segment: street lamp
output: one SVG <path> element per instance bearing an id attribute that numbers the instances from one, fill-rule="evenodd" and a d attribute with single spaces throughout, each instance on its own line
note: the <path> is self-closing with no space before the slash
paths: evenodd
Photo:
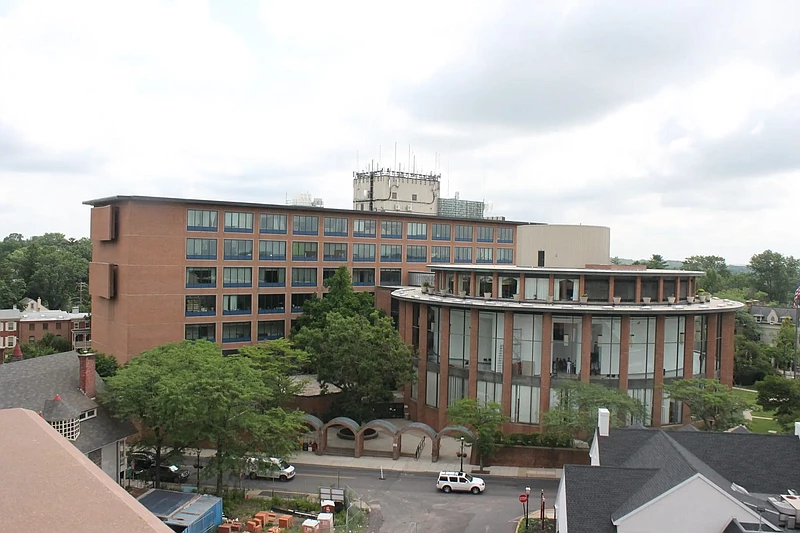
<path id="1" fill-rule="evenodd" d="M 526 532 L 528 531 L 529 509 L 529 499 L 531 491 L 531 487 L 527 486 L 525 488 L 525 493 L 527 497 L 526 499 L 525 506 L 525 526 Z"/>
<path id="2" fill-rule="evenodd" d="M 460 438 L 460 442 L 461 446 L 459 455 L 460 459 L 460 473 L 463 473 L 464 469 L 463 468 L 463 461 L 465 453 L 464 452 L 464 448 L 465 440 L 463 436 Z"/>

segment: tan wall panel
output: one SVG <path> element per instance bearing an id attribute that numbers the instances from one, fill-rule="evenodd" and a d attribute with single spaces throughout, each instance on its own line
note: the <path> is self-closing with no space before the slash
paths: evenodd
<path id="1" fill-rule="evenodd" d="M 610 264 L 610 229 L 606 227 L 594 226 L 554 225 L 526 225 L 517 227 L 516 236 L 516 264 L 520 266 L 538 266 L 538 250 L 545 250 L 545 267 L 563 267 L 582 268 L 588 264 Z"/>

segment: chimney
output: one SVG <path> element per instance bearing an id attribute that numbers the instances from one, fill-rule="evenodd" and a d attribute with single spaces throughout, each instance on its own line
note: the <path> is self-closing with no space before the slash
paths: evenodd
<path id="1" fill-rule="evenodd" d="M 795 436 L 800 437 L 800 422 L 795 422 L 794 425 L 794 432 Z"/>
<path id="2" fill-rule="evenodd" d="M 78 354 L 80 365 L 80 390 L 89 398 L 95 398 L 96 393 L 95 374 L 95 353 L 89 353 L 87 354 Z"/>
<path id="3" fill-rule="evenodd" d="M 41 305 L 41 297 L 37 297 L 36 306 L 35 310 L 38 311 L 40 311 L 42 306 Z"/>
<path id="4" fill-rule="evenodd" d="M 74 314 L 78 314 L 80 311 L 78 306 L 73 306 L 72 309 L 72 313 Z"/>
<path id="5" fill-rule="evenodd" d="M 599 408 L 598 411 L 598 432 L 599 436 L 605 437 L 609 436 L 610 426 L 610 411 L 606 408 Z"/>
<path id="6" fill-rule="evenodd" d="M 11 359 L 12 362 L 21 361 L 23 360 L 23 355 L 19 344 L 16 344 L 13 351 Z"/>

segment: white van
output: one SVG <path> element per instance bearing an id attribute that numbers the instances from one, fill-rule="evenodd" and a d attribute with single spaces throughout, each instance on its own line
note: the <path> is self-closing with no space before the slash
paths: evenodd
<path id="1" fill-rule="evenodd" d="M 282 481 L 287 481 L 293 478 L 296 474 L 295 467 L 282 459 L 271 457 L 254 457 L 250 456 L 245 461 L 245 472 L 250 479 L 264 478 L 275 479 Z"/>
<path id="2" fill-rule="evenodd" d="M 485 490 L 486 486 L 484 480 L 478 477 L 474 477 L 467 473 L 461 472 L 453 472 L 441 471 L 439 475 L 436 486 L 440 490 L 446 493 L 453 491 L 471 492 L 474 494 L 480 494 Z"/>

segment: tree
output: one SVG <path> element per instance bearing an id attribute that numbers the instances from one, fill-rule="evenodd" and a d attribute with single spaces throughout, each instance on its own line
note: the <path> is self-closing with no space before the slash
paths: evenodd
<path id="1" fill-rule="evenodd" d="M 653 254 L 649 260 L 646 263 L 648 269 L 667 269 L 668 265 L 661 255 L 657 254 Z"/>
<path id="2" fill-rule="evenodd" d="M 97 373 L 104 379 L 114 376 L 119 369 L 119 365 L 116 359 L 112 356 L 101 353 L 95 353 L 95 368 Z"/>
<path id="3" fill-rule="evenodd" d="M 772 366 L 771 361 L 766 349 L 767 345 L 759 341 L 748 337 L 744 334 L 736 334 L 734 344 L 734 383 L 739 385 L 748 386 L 765 379 L 766 376 L 773 375 L 775 371 Z"/>
<path id="4" fill-rule="evenodd" d="M 761 337 L 761 328 L 753 316 L 746 308 L 738 309 L 735 315 L 736 327 L 747 340 L 756 341 L 760 341 Z"/>
<path id="5" fill-rule="evenodd" d="M 448 417 L 452 423 L 468 427 L 476 434 L 476 438 L 473 442 L 476 447 L 479 457 L 480 469 L 483 470 L 485 462 L 493 455 L 497 445 L 494 438 L 494 434 L 507 418 L 501 412 L 501 405 L 491 402 L 485 405 L 481 405 L 476 398 L 462 398 L 447 409 Z"/>
<path id="6" fill-rule="evenodd" d="M 72 347 L 70 342 L 59 336 L 47 332 L 40 340 L 32 343 L 21 343 L 20 347 L 23 353 L 24 359 L 27 359 L 71 351 Z"/>
<path id="7" fill-rule="evenodd" d="M 610 263 L 613 265 L 622 265 L 622 260 L 617 256 L 615 256 L 611 258 Z"/>
<path id="8" fill-rule="evenodd" d="M 793 256 L 786 256 L 770 250 L 766 250 L 760 254 L 752 255 L 749 265 L 751 271 L 754 288 L 764 292 L 768 295 L 769 300 L 784 303 L 791 301 L 793 297 L 793 293 L 798 276 L 798 268 L 800 264 Z"/>
<path id="9" fill-rule="evenodd" d="M 0 309 L 10 309 L 19 303 L 25 295 L 26 286 L 23 280 L 19 279 L 0 279 Z"/>
<path id="10" fill-rule="evenodd" d="M 702 271 L 706 273 L 706 276 L 698 278 L 697 283 L 698 289 L 702 289 L 710 293 L 718 293 L 724 286 L 725 278 L 730 277 L 730 272 L 727 266 L 725 259 L 719 256 L 710 255 L 706 256 L 698 255 L 686 257 L 681 267 L 682 270 Z"/>
<path id="11" fill-rule="evenodd" d="M 710 430 L 723 431 L 744 423 L 744 417 L 743 412 L 750 407 L 748 403 L 733 394 L 726 385 L 721 384 L 718 380 L 706 379 L 681 379 L 663 386 L 663 390 L 669 394 L 670 399 L 678 401 L 689 407 L 693 417 L 703 421 L 703 429 Z"/>
<path id="12" fill-rule="evenodd" d="M 294 337 L 298 344 L 306 347 L 312 358 L 312 365 L 316 370 L 318 379 L 323 386 L 331 384 L 341 389 L 339 405 L 346 415 L 362 422 L 373 413 L 371 404 L 390 401 L 396 389 L 414 379 L 411 350 L 402 340 L 391 319 L 375 312 L 368 318 L 361 316 L 344 316 L 337 311 L 327 314 L 323 327 L 303 327 Z"/>
<path id="13" fill-rule="evenodd" d="M 307 365 L 310 358 L 307 352 L 294 347 L 288 339 L 282 338 L 240 348 L 237 353 L 250 359 L 252 365 L 263 377 L 265 386 L 270 389 L 276 406 L 290 400 L 302 391 L 304 383 L 294 378 L 294 375 L 299 374 L 301 369 Z"/>
<path id="14" fill-rule="evenodd" d="M 611 424 L 617 427 L 629 418 L 640 419 L 645 418 L 645 409 L 641 402 L 628 396 L 624 391 L 597 384 L 576 381 L 564 384 L 556 388 L 558 400 L 556 404 L 551 406 L 548 412 L 544 414 L 544 426 L 546 431 L 561 437 L 573 437 L 591 439 L 597 424 L 597 413 L 599 408 L 608 408 L 611 414 Z"/>
<path id="15" fill-rule="evenodd" d="M 778 368 L 785 370 L 792 367 L 796 357 L 795 327 L 791 319 L 787 317 L 782 322 L 776 338 L 775 346 L 771 347 L 770 354 L 773 358 Z"/>
<path id="16" fill-rule="evenodd" d="M 790 429 L 794 422 L 800 420 L 800 382 L 774 375 L 768 377 L 755 385 L 758 392 L 757 403 L 765 410 L 775 410 L 776 418 L 778 422 L 785 431 Z"/>

